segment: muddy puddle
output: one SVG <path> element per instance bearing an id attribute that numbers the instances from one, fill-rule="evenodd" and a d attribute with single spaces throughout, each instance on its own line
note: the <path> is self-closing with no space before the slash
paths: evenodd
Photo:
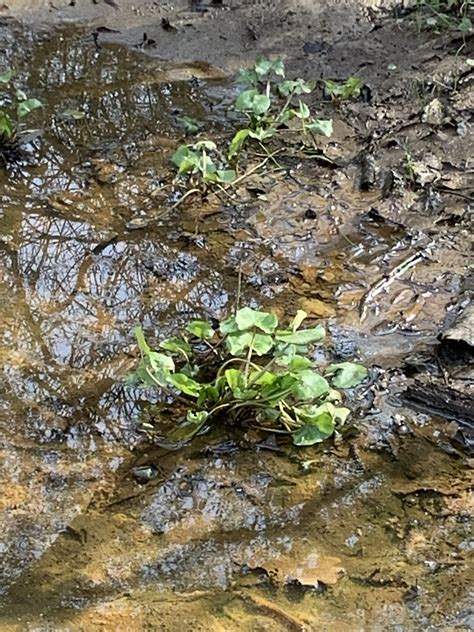
<path id="1" fill-rule="evenodd" d="M 320 144 L 333 165 L 305 156 L 289 143 L 278 156 L 277 166 L 248 179 L 233 198 L 212 196 L 171 208 L 178 198 L 168 158 L 183 138 L 175 117 L 184 114 L 205 122 L 205 135 L 225 136 L 233 126 L 227 110 L 238 88 L 228 72 L 206 63 L 171 63 L 101 34 L 98 47 L 89 28 L 63 27 L 36 33 L 8 20 L 0 29 L 7 64 L 14 65 L 26 88 L 46 104 L 37 120 L 45 132 L 20 161 L 0 172 L 0 356 L 3 368 L 0 396 L 1 457 L 0 616 L 1 630 L 427 630 L 469 630 L 474 626 L 472 603 L 472 480 L 466 432 L 471 421 L 468 361 L 438 354 L 441 333 L 468 302 L 472 287 L 467 268 L 469 164 L 466 158 L 469 136 L 457 131 L 468 120 L 468 83 L 444 95 L 449 123 L 437 126 L 422 121 L 423 103 L 406 93 L 404 78 L 371 80 L 379 95 L 372 104 L 355 103 L 337 108 L 321 101 L 320 108 L 334 118 L 335 135 Z M 132 330 L 140 322 L 152 340 L 171 335 L 190 317 L 221 318 L 233 304 L 241 269 L 243 300 L 290 316 L 301 307 L 328 327 L 328 343 L 321 353 L 328 358 L 358 358 L 371 368 L 371 380 L 354 395 L 356 437 L 312 449 L 263 446 L 215 431 L 175 453 L 148 444 L 137 423 L 150 403 L 122 381 L 137 359 Z M 407 148 L 420 163 L 422 186 L 404 182 Z M 365 156 L 376 162 L 376 179 L 363 185 Z M 444 388 L 454 400 L 450 414 L 433 400 Z M 387 51 L 397 33 L 386 24 Z M 426 204 L 428 195 L 438 195 L 435 209 Z"/>

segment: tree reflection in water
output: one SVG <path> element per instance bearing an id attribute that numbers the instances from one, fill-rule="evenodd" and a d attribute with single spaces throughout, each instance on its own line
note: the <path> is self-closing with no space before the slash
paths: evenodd
<path id="1" fill-rule="evenodd" d="M 126 216 L 147 208 L 149 179 L 157 178 L 165 168 L 159 147 L 143 166 L 141 144 L 152 134 L 169 135 L 176 109 L 186 107 L 187 114 L 202 115 L 199 97 L 187 83 L 161 81 L 162 71 L 139 54 L 109 45 L 97 53 L 91 39 L 71 31 L 35 47 L 34 64 L 18 64 L 18 78 L 46 105 L 43 117 L 47 124 L 43 140 L 29 158 L 0 175 L 0 195 L 2 222 L 0 237 L 0 299 L 3 303 L 0 333 L 0 352 L 7 374 L 0 393 L 6 415 L 38 439 L 51 436 L 51 429 L 93 424 L 109 439 L 129 440 L 142 395 L 122 386 L 121 378 L 134 363 L 125 350 L 133 341 L 132 327 L 141 322 L 147 330 L 166 337 L 191 315 L 220 314 L 229 301 L 224 279 L 207 253 L 189 245 L 186 252 L 170 242 L 166 226 L 145 236 L 125 231 Z M 93 156 L 119 164 L 118 176 L 111 182 L 96 182 L 84 165 Z M 75 122 L 62 114 L 70 107 L 82 111 L 86 117 Z M 13 65 L 15 58 L 10 49 L 7 57 Z M 57 195 L 64 205 L 53 203 Z"/>

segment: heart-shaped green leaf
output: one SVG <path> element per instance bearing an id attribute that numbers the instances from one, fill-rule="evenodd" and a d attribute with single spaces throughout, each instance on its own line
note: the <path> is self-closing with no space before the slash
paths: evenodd
<path id="1" fill-rule="evenodd" d="M 310 400 L 319 398 L 329 392 L 330 386 L 326 379 L 314 371 L 306 369 L 292 376 L 298 379 L 292 391 L 295 397 L 301 400 Z"/>
<path id="2" fill-rule="evenodd" d="M 351 388 L 359 384 L 367 377 L 368 373 L 367 369 L 363 366 L 359 364 L 350 362 L 345 362 L 337 364 L 332 364 L 328 366 L 325 375 L 328 376 L 332 376 L 332 383 L 338 388 Z"/>
<path id="3" fill-rule="evenodd" d="M 210 339 L 214 336 L 215 332 L 211 325 L 208 322 L 200 320 L 195 320 L 188 323 L 186 327 L 187 331 L 189 332 L 198 338 L 203 339 Z"/>
<path id="4" fill-rule="evenodd" d="M 193 397 L 199 397 L 199 395 L 203 386 L 202 385 L 186 375 L 182 373 L 177 373 L 169 375 L 168 379 L 169 383 L 174 386 L 182 392 Z"/>
<path id="5" fill-rule="evenodd" d="M 334 432 L 335 426 L 332 418 L 329 413 L 323 413 L 314 421 L 306 424 L 292 434 L 293 443 L 298 446 L 310 446 L 323 441 L 331 436 Z"/>
<path id="6" fill-rule="evenodd" d="M 244 307 L 236 312 L 235 321 L 240 331 L 243 331 L 254 327 L 264 332 L 269 334 L 273 333 L 278 325 L 278 319 L 276 315 L 268 312 L 258 311 L 248 307 Z"/>

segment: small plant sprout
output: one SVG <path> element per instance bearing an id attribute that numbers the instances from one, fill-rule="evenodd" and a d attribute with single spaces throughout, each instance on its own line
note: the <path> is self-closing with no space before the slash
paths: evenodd
<path id="1" fill-rule="evenodd" d="M 283 61 L 279 60 L 272 61 L 268 59 L 260 57 L 251 69 L 241 70 L 239 76 L 240 81 L 246 85 L 246 89 L 241 92 L 235 102 L 235 110 L 243 114 L 247 120 L 247 126 L 237 131 L 230 144 L 228 153 L 229 161 L 237 156 L 242 149 L 248 138 L 257 140 L 262 143 L 272 138 L 293 119 L 299 120 L 301 124 L 290 131 L 306 134 L 311 133 L 322 134 L 329 137 L 332 133 L 332 121 L 313 118 L 309 108 L 299 97 L 310 94 L 314 88 L 315 84 L 302 79 L 290 80 L 285 80 L 285 67 Z"/>
<path id="2" fill-rule="evenodd" d="M 204 190 L 211 184 L 222 184 L 231 183 L 236 178 L 236 174 L 234 170 L 229 168 L 225 159 L 218 149 L 214 142 L 207 140 L 202 140 L 193 144 L 181 145 L 174 154 L 171 159 L 178 171 L 178 176 L 183 176 L 192 181 L 197 181 L 197 184 Z"/>
<path id="3" fill-rule="evenodd" d="M 364 85 L 364 81 L 360 78 L 355 76 L 351 76 L 344 82 L 337 82 L 329 79 L 323 81 L 325 92 L 335 101 L 347 100 L 351 99 L 358 98 Z"/>
<path id="4" fill-rule="evenodd" d="M 35 110 L 42 107 L 42 103 L 37 98 L 28 98 L 23 90 L 14 86 L 14 71 L 8 70 L 0 75 L 0 150 L 10 147 L 21 142 L 22 135 L 27 132 L 23 121 Z"/>
<path id="5" fill-rule="evenodd" d="M 203 126 L 200 122 L 193 118 L 188 116 L 183 116 L 181 117 L 176 117 L 176 122 L 179 127 L 184 131 L 186 135 L 194 135 L 198 134 L 201 130 Z"/>
<path id="6" fill-rule="evenodd" d="M 310 328 L 300 328 L 308 314 L 300 310 L 287 327 L 281 327 L 276 314 L 244 307 L 215 327 L 206 321 L 192 320 L 181 335 L 163 340 L 159 344 L 159 351 L 151 350 L 140 327 L 134 329 L 142 358 L 131 380 L 133 384 L 156 389 L 162 402 L 173 400 L 176 420 L 166 438 L 172 441 L 185 441 L 218 423 L 226 423 L 236 428 L 253 427 L 262 431 L 288 435 L 296 446 L 309 446 L 323 441 L 342 428 L 351 411 L 341 405 L 342 397 L 339 389 L 352 388 L 367 378 L 367 369 L 361 365 L 349 362 L 329 365 L 321 373 L 312 357 L 311 349 L 325 339 L 325 329 L 320 325 Z"/>

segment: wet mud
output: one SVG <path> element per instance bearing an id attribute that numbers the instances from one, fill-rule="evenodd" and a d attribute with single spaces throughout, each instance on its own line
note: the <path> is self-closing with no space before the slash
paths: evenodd
<path id="1" fill-rule="evenodd" d="M 472 44 L 451 33 L 417 33 L 413 23 L 368 3 L 304 3 L 228 2 L 226 7 L 146 4 L 135 10 L 128 3 L 79 5 L 6 2 L 0 13 L 0 64 L 14 66 L 26 88 L 46 105 L 33 119 L 45 131 L 18 160 L 0 169 L 0 358 L 4 372 L 0 392 L 1 461 L 0 622 L 1 630 L 177 630 L 235 630 L 470 630 L 474 625 L 472 602 L 472 337 L 470 254 L 472 187 Z M 233 305 L 241 269 L 243 299 L 290 317 L 300 307 L 328 328 L 328 343 L 320 353 L 326 358 L 358 358 L 371 369 L 371 379 L 353 395 L 355 436 L 316 448 L 295 449 L 214 430 L 176 453 L 153 445 L 141 431 L 139 422 L 154 403 L 122 381 L 137 360 L 132 328 L 140 322 L 152 341 L 172 334 L 191 317 L 221 318 Z M 334 136 L 319 141 L 317 153 L 304 156 L 298 143 L 287 142 L 271 167 L 248 178 L 229 196 L 192 197 L 178 206 L 169 157 L 184 138 L 175 117 L 184 114 L 205 122 L 205 137 L 229 138 L 234 126 L 228 109 L 238 90 L 233 72 L 260 52 L 285 55 L 289 72 L 309 78 L 363 76 L 372 99 L 332 104 L 316 93 L 314 108 L 334 121 Z M 163 29 L 164 16 L 174 29 Z"/>

